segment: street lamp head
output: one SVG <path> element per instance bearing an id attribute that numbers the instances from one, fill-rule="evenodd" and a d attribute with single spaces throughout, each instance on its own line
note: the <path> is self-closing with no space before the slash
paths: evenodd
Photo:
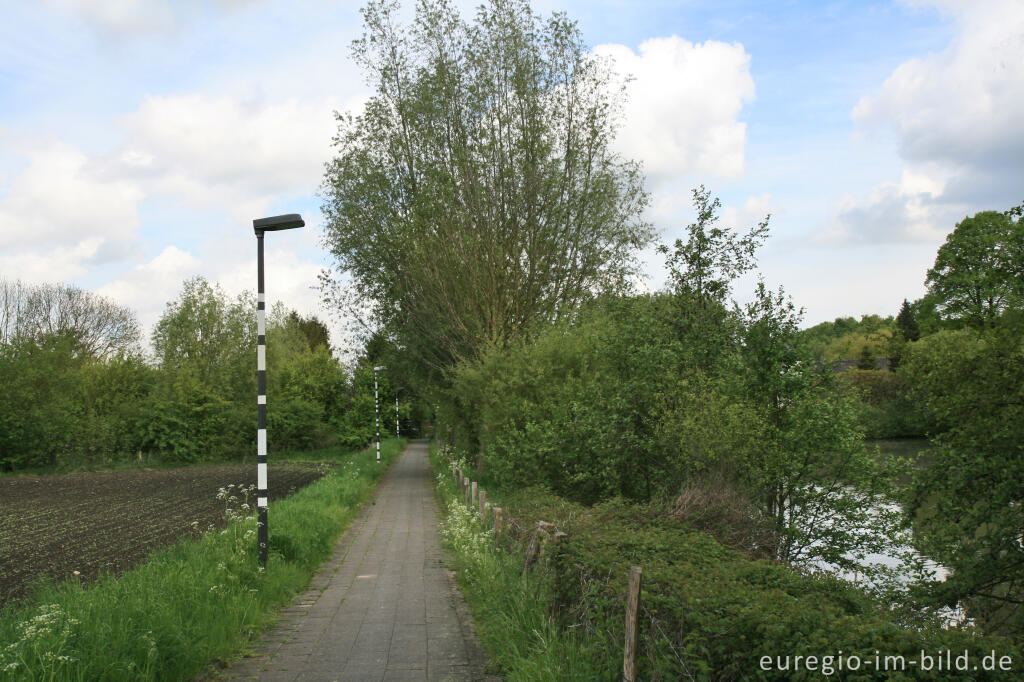
<path id="1" fill-rule="evenodd" d="M 378 371 L 383 370 L 388 368 L 385 366 L 376 366 L 372 369 L 375 371 Z"/>
<path id="2" fill-rule="evenodd" d="M 268 217 L 253 220 L 253 224 L 254 232 L 258 234 L 267 231 L 274 231 L 298 228 L 302 228 L 305 224 L 299 214 L 288 214 L 284 215 Z"/>

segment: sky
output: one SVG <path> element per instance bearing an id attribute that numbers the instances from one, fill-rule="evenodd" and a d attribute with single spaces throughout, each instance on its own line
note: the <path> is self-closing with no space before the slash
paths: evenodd
<path id="1" fill-rule="evenodd" d="M 744 231 L 770 213 L 770 238 L 759 254 L 759 271 L 735 283 L 736 300 L 749 300 L 759 275 L 771 289 L 781 286 L 804 311 L 805 327 L 841 316 L 895 315 L 903 299 L 919 298 L 937 250 L 958 221 L 981 210 L 1004 210 L 1024 201 L 1024 0 L 779 1 L 729 0 L 532 0 L 540 14 L 561 10 L 577 21 L 589 50 L 613 58 L 616 70 L 632 77 L 616 149 L 643 164 L 652 201 L 647 217 L 669 244 L 694 220 L 691 189 L 702 184 L 722 201 L 721 224 Z M 307 227 L 267 237 L 267 298 L 328 322 L 335 342 L 342 346 L 352 324 L 320 306 L 316 276 L 334 263 L 322 244 L 320 185 L 336 128 L 335 112 L 358 112 L 372 92 L 350 57 L 350 42 L 361 34 L 360 2 L 304 0 L 0 0 L 0 279 L 72 284 L 106 296 L 137 311 L 146 336 L 187 278 L 202 275 L 232 295 L 256 288 L 253 218 L 286 213 L 302 213 Z M 646 289 L 664 285 L 663 258 L 651 249 L 641 254 Z M 467 17 L 478 2 L 454 1 Z"/>

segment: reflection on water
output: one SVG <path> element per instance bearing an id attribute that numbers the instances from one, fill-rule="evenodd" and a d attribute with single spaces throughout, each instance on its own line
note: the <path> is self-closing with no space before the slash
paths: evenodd
<path id="1" fill-rule="evenodd" d="M 884 568 L 883 572 L 904 586 L 920 580 L 945 580 L 949 574 L 949 570 L 937 562 L 921 555 L 911 544 L 909 534 L 899 538 L 894 538 L 890 550 L 885 553 L 870 553 L 858 558 L 849 553 L 846 558 L 863 566 L 869 574 L 876 574 L 879 566 Z M 926 463 L 933 446 L 928 440 L 923 439 L 903 439 L 867 440 L 866 445 L 873 450 L 877 448 L 881 456 L 887 458 L 905 458 L 912 462 Z M 834 566 L 819 563 L 818 567 L 828 571 L 844 579 L 863 586 L 877 586 L 866 573 L 839 570 Z M 962 606 L 958 605 L 955 609 L 946 607 L 940 610 L 939 615 L 948 627 L 970 623 Z M 902 510 L 900 506 L 892 502 L 876 504 L 871 513 L 874 517 Z M 899 484 L 907 485 L 910 480 L 902 480 Z"/>

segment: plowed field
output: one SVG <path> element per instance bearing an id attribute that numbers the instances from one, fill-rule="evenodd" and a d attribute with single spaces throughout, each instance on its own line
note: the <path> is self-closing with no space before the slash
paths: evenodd
<path id="1" fill-rule="evenodd" d="M 231 464 L 170 469 L 0 478 L 0 604 L 24 594 L 29 585 L 39 577 L 88 581 L 105 572 L 119 573 L 138 565 L 156 550 L 169 546 L 184 535 L 197 536 L 211 527 L 224 525 L 227 500 L 217 498 L 219 490 L 228 486 L 256 488 L 256 464 Z M 280 499 L 324 475 L 324 465 L 288 462 L 269 466 L 270 500 Z M 248 503 L 255 509 L 255 494 L 249 495 Z M 239 509 L 242 499 L 229 503 L 232 508 Z"/>

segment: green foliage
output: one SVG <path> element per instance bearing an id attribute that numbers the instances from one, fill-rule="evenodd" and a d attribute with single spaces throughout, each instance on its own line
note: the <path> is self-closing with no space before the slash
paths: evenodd
<path id="1" fill-rule="evenodd" d="M 250 401 L 245 401 L 201 380 L 189 367 L 172 372 L 164 371 L 158 375 L 156 385 L 143 404 L 142 441 L 141 449 L 157 454 L 165 462 L 188 463 L 243 456 L 254 449 L 253 411 Z"/>
<path id="2" fill-rule="evenodd" d="M 769 216 L 743 236 L 739 236 L 729 229 L 716 226 L 720 204 L 718 197 L 711 200 L 709 191 L 702 186 L 692 191 L 698 221 L 687 226 L 688 240 L 676 239 L 671 253 L 667 246 L 660 246 L 660 252 L 668 255 L 667 262 L 672 290 L 678 294 L 687 293 L 696 299 L 699 309 L 704 310 L 713 302 L 723 304 L 727 299 L 732 281 L 755 266 L 755 253 L 767 237 Z"/>
<path id="3" fill-rule="evenodd" d="M 211 386 L 216 385 L 226 392 L 255 395 L 255 383 L 253 365 L 256 344 L 255 331 L 255 303 L 251 294 L 245 294 L 232 300 L 215 284 L 211 284 L 201 277 L 185 280 L 179 299 L 168 303 L 164 313 L 154 329 L 152 339 L 156 360 L 161 368 L 172 371 L 181 370 L 192 372 L 200 382 Z"/>
<path id="4" fill-rule="evenodd" d="M 793 341 L 802 355 L 820 362 L 830 365 L 846 360 L 857 360 L 861 354 L 869 352 L 875 357 L 887 355 L 893 333 L 893 318 L 881 318 L 876 315 L 863 315 L 859 321 L 851 317 L 839 318 L 832 322 L 824 322 L 799 332 Z"/>
<path id="5" fill-rule="evenodd" d="M 619 496 L 640 501 L 677 496 L 696 478 L 717 477 L 742 494 L 772 529 L 771 553 L 781 560 L 808 565 L 823 561 L 835 568 L 859 566 L 854 557 L 879 550 L 896 536 L 894 515 L 874 515 L 869 511 L 883 498 L 887 473 L 864 448 L 855 399 L 799 356 L 792 343 L 800 315 L 781 292 L 770 292 L 761 284 L 756 301 L 733 320 L 740 335 L 711 356 L 684 340 L 689 330 L 678 322 L 680 303 L 674 296 L 608 297 L 583 310 L 573 325 L 556 327 L 504 352 L 494 349 L 475 364 L 464 365 L 456 372 L 445 421 L 453 427 L 451 442 L 475 454 L 477 469 L 488 481 L 507 489 L 539 484 L 586 505 Z"/>
<path id="6" fill-rule="evenodd" d="M 981 638 L 972 630 L 943 629 L 935 617 L 903 619 L 905 612 L 891 609 L 850 584 L 825 575 L 807 575 L 772 561 L 756 560 L 726 548 L 661 505 L 640 505 L 615 499 L 587 508 L 538 489 L 488 489 L 489 495 L 518 526 L 529 529 L 543 518 L 568 534 L 558 561 L 523 576 L 518 544 L 504 559 L 475 522 L 453 504 L 447 524 L 462 531 L 449 543 L 466 597 L 483 624 L 484 643 L 510 679 L 557 679 L 616 680 L 621 676 L 625 589 L 630 566 L 643 567 L 638 663 L 640 679 L 661 680 L 820 679 L 822 672 L 763 670 L 761 656 L 810 655 L 854 655 L 873 661 L 876 651 L 917 662 L 922 650 L 969 651 L 974 662 L 993 649 L 1017 661 L 1020 652 L 1002 638 Z M 451 499 L 457 495 L 445 467 L 434 455 L 442 498 Z M 909 662 L 901 679 L 928 678 Z M 950 679 L 986 679 L 980 670 Z M 535 659 L 535 668 L 525 668 L 524 658 Z M 861 679 L 844 671 L 843 679 Z M 562 656 L 550 653 L 552 647 L 564 652 Z M 558 612 L 559 618 L 543 617 Z"/>
<path id="7" fill-rule="evenodd" d="M 6 680 L 175 680 L 196 678 L 212 661 L 231 659 L 252 643 L 247 638 L 272 623 L 279 608 L 307 585 L 314 572 L 328 556 L 339 534 L 352 522 L 386 468 L 376 463 L 372 449 L 343 457 L 333 472 L 272 507 L 271 548 L 267 570 L 259 571 L 256 556 L 256 517 L 244 518 L 197 541 L 185 541 L 151 558 L 146 564 L 119 577 L 106 577 L 84 589 L 77 582 L 42 588 L 29 603 L 6 607 L 0 615 L 0 677 Z M 383 461 L 390 464 L 404 445 L 394 438 L 383 445 Z"/>
<path id="8" fill-rule="evenodd" d="M 663 297 L 639 297 L 630 299 L 606 299 L 588 309 L 574 327 L 559 326 L 541 334 L 534 343 L 517 346 L 506 353 L 494 350 L 477 363 L 459 368 L 453 383 L 455 419 L 463 439 L 456 441 L 480 449 L 480 463 L 489 476 L 502 485 L 544 483 L 574 499 L 590 502 L 617 495 L 647 499 L 654 491 L 679 485 L 683 471 L 668 460 L 658 432 L 657 407 L 676 380 L 677 361 L 673 336 L 657 312 L 669 302 Z"/>
<path id="9" fill-rule="evenodd" d="M 925 411 L 921 410 L 911 394 L 910 385 L 903 373 L 884 370 L 869 370 L 853 369 L 840 374 L 837 379 L 853 388 L 856 393 L 859 421 L 868 439 L 921 437 L 933 429 L 934 425 Z"/>
<path id="10" fill-rule="evenodd" d="M 129 460 L 155 459 L 169 463 L 188 463 L 251 455 L 255 446 L 255 307 L 250 294 L 230 299 L 220 288 L 199 277 L 185 282 L 179 298 L 169 303 L 153 334 L 156 366 L 149 365 L 137 354 L 114 353 L 90 354 L 76 329 L 57 334 L 20 335 L 0 344 L 0 377 L 6 388 L 0 402 L 0 471 L 95 468 Z M 318 447 L 332 441 L 353 415 L 345 415 L 353 386 L 326 342 L 326 329 L 315 318 L 305 319 L 279 305 L 267 316 L 270 451 Z M 356 438 L 349 429 L 346 445 L 361 448 L 372 439 L 372 413 Z"/>
<path id="11" fill-rule="evenodd" d="M 528 682 L 543 681 L 558 682 L 572 680 L 589 682 L 607 677 L 607 663 L 594 656 L 596 645 L 581 633 L 570 634 L 551 618 L 549 606 L 555 589 L 550 576 L 542 572 L 523 573 L 521 554 L 499 551 L 495 546 L 492 532 L 484 530 L 478 517 L 461 503 L 455 486 L 447 474 L 447 462 L 441 460 L 437 448 L 431 447 L 431 459 L 435 470 L 439 470 L 437 487 L 444 509 L 441 531 L 444 544 L 448 550 L 458 577 L 460 588 L 473 613 L 474 627 L 493 664 L 499 668 L 504 680 Z"/>
<path id="12" fill-rule="evenodd" d="M 856 368 L 859 370 L 873 370 L 876 366 L 875 354 L 869 345 L 865 344 L 861 349 L 857 357 L 857 361 Z"/>
<path id="13" fill-rule="evenodd" d="M 4 387 L 0 399 L 0 467 L 8 470 L 54 466 L 62 452 L 80 447 L 77 437 L 84 421 L 83 406 L 75 397 L 81 386 L 81 374 L 85 359 L 77 355 L 75 338 L 64 335 L 45 337 L 40 340 L 22 339 L 0 346 L 0 382 Z"/>
<path id="14" fill-rule="evenodd" d="M 376 439 L 376 420 L 374 398 L 374 380 L 372 366 L 364 365 L 357 368 L 352 378 L 351 387 L 345 399 L 338 421 L 340 438 L 340 442 L 347 447 L 359 447 Z M 389 393 L 385 385 L 385 394 Z M 381 428 L 386 433 L 387 428 Z"/>
<path id="15" fill-rule="evenodd" d="M 1024 223 L 1013 221 L 1008 214 L 991 211 L 983 211 L 960 222 L 939 249 L 934 266 L 928 271 L 926 283 L 942 318 L 977 327 L 991 326 L 1007 309 L 1021 306 L 1024 301 Z"/>
<path id="16" fill-rule="evenodd" d="M 934 333 L 911 346 L 903 368 L 918 399 L 940 428 L 930 465 L 917 470 L 909 509 L 923 550 L 953 570 L 947 581 L 931 585 L 931 597 L 943 604 L 967 603 L 968 613 L 992 631 L 1009 633 L 1019 640 L 1024 634 L 1024 563 L 1021 559 L 1022 513 L 1024 462 L 1024 356 L 1019 335 L 1011 329 L 980 331 L 965 329 Z"/>
<path id="17" fill-rule="evenodd" d="M 297 326 L 306 338 L 311 351 L 321 346 L 328 350 L 331 348 L 328 328 L 315 316 L 306 319 L 295 311 L 288 312 L 287 324 Z"/>
<path id="18" fill-rule="evenodd" d="M 639 166 L 621 159 L 613 150 L 621 90 L 616 92 L 608 66 L 589 53 L 576 25 L 558 12 L 545 20 L 532 11 L 527 0 L 490 0 L 478 8 L 474 22 L 465 22 L 447 0 L 416 2 L 414 20 L 406 27 L 398 25 L 398 2 L 373 0 L 363 9 L 365 35 L 353 44 L 353 58 L 363 69 L 374 92 L 360 117 L 340 116 L 335 156 L 324 178 L 326 240 L 341 269 L 350 273 L 359 297 L 373 305 L 375 317 L 417 361 L 420 372 L 442 372 L 490 345 L 502 345 L 538 325 L 568 316 L 597 289 L 622 286 L 635 268 L 634 253 L 651 239 L 651 230 L 641 217 L 647 201 Z"/>
<path id="19" fill-rule="evenodd" d="M 801 357 L 794 343 L 801 314 L 780 289 L 773 293 L 760 282 L 755 300 L 746 306 L 742 349 L 746 367 L 745 388 L 748 400 L 758 407 L 764 426 L 756 441 L 757 456 L 744 471 L 766 516 L 776 531 L 775 557 L 791 563 L 813 564 L 822 563 L 851 571 L 866 570 L 856 557 L 886 550 L 895 538 L 896 517 L 888 514 L 875 514 L 872 510 L 885 499 L 889 474 L 865 448 L 853 398 L 835 387 L 831 370 L 818 368 Z"/>
<path id="20" fill-rule="evenodd" d="M 914 312 L 907 299 L 904 299 L 900 309 L 895 320 L 896 327 L 903 339 L 908 342 L 917 341 L 920 337 L 920 330 Z"/>

